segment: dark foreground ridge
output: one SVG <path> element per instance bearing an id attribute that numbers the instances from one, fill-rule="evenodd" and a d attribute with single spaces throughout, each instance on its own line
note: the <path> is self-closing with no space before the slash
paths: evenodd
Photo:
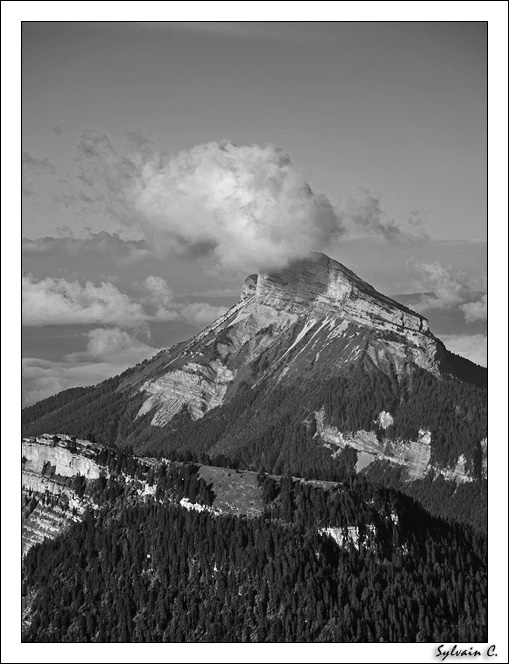
<path id="1" fill-rule="evenodd" d="M 69 478 L 70 501 L 88 507 L 54 539 L 30 547 L 23 566 L 24 623 L 23 640 L 31 642 L 143 642 L 182 641 L 192 642 L 337 641 L 349 642 L 486 641 L 486 553 L 484 540 L 468 528 L 430 516 L 417 502 L 395 490 L 382 489 L 351 471 L 341 483 L 329 484 L 259 473 L 254 479 L 244 470 L 207 467 L 192 463 L 139 458 L 85 442 L 63 439 L 39 443 L 59 455 L 68 447 L 103 468 L 97 479 Z M 62 498 L 33 495 L 27 503 L 28 521 L 42 507 L 56 511 Z M 222 492 L 228 477 L 241 478 L 231 503 Z M 248 494 L 240 489 L 244 477 L 255 491 Z M 64 481 L 53 474 L 53 481 Z"/>

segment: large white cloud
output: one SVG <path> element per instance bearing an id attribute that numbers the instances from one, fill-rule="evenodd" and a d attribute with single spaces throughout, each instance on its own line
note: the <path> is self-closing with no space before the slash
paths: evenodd
<path id="1" fill-rule="evenodd" d="M 379 196 L 365 190 L 336 209 L 326 197 L 316 193 L 294 167 L 287 152 L 273 145 L 235 145 L 229 141 L 205 143 L 173 156 L 160 152 L 150 141 L 134 136 L 120 148 L 106 135 L 96 131 L 85 131 L 78 145 L 79 187 L 73 189 L 67 198 L 82 200 L 88 210 L 92 208 L 106 212 L 125 225 L 139 228 L 151 246 L 162 254 L 175 254 L 187 257 L 211 256 L 221 267 L 249 272 L 281 267 L 296 258 L 305 257 L 313 251 L 329 251 L 341 236 L 377 236 L 389 241 L 428 239 L 417 212 L 401 225 L 388 217 L 382 209 Z"/>
<path id="2" fill-rule="evenodd" d="M 341 224 L 331 204 L 326 197 L 315 193 L 294 168 L 288 155 L 281 149 L 271 145 L 250 145 L 238 146 L 228 142 L 213 142 L 198 146 L 174 156 L 165 155 L 152 148 L 148 142 L 139 142 L 119 155 L 107 136 L 98 132 L 85 132 L 79 145 L 81 160 L 81 181 L 92 190 L 92 197 L 101 201 L 124 222 L 139 224 L 150 241 L 159 249 L 191 256 L 211 254 L 224 267 L 249 270 L 281 266 L 294 259 L 323 248 L 342 231 Z"/>

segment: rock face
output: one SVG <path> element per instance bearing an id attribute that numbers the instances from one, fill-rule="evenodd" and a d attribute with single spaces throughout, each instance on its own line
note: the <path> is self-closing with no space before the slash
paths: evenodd
<path id="1" fill-rule="evenodd" d="M 348 445 L 361 453 L 369 455 L 368 463 L 363 463 L 363 467 L 376 460 L 386 460 L 406 468 L 407 478 L 412 480 L 424 477 L 430 469 L 429 463 L 431 452 L 431 432 L 420 429 L 418 439 L 414 441 L 394 441 L 387 438 L 380 440 L 374 431 L 359 431 L 352 433 L 342 433 L 335 428 L 326 424 L 324 410 L 315 413 L 317 428 L 317 436 L 330 446 L 336 446 L 339 451 Z M 390 414 L 382 411 L 379 418 L 386 422 L 390 419 Z"/>
<path id="2" fill-rule="evenodd" d="M 70 436 L 62 434 L 53 436 L 48 434 L 32 439 L 22 439 L 22 454 L 24 459 L 23 468 L 23 475 L 27 475 L 27 483 L 30 475 L 43 476 L 44 467 L 53 467 L 52 476 L 63 477 L 72 477 L 79 474 L 88 479 L 98 479 L 101 470 L 97 463 L 86 456 L 95 447 L 88 441 L 76 441 L 75 451 L 70 451 L 66 446 L 71 440 Z"/>
<path id="3" fill-rule="evenodd" d="M 72 523 L 80 519 L 86 507 L 90 505 L 90 500 L 78 497 L 72 487 L 70 480 L 78 474 L 87 479 L 97 479 L 105 470 L 90 458 L 97 446 L 88 441 L 71 439 L 69 435 L 59 435 L 43 435 L 36 438 L 27 438 L 22 440 L 22 493 L 28 505 L 22 513 L 22 552 L 24 556 L 33 545 L 46 539 L 55 537 Z"/>
<path id="4" fill-rule="evenodd" d="M 297 262 L 278 273 L 264 274 L 259 275 L 254 296 L 261 303 L 278 310 L 282 310 L 299 315 L 307 315 L 311 313 L 340 313 L 344 319 L 367 325 L 378 329 L 398 331 L 405 327 L 407 331 L 428 332 L 429 328 L 426 319 L 378 292 L 343 265 L 322 254 L 315 254 L 312 259 Z"/>
<path id="5" fill-rule="evenodd" d="M 315 437 L 319 439 L 332 450 L 340 451 L 348 445 L 359 452 L 359 460 L 356 467 L 357 473 L 378 460 L 386 460 L 396 465 L 404 467 L 406 471 L 406 479 L 410 481 L 423 478 L 429 473 L 442 476 L 447 480 L 461 483 L 474 481 L 473 475 L 467 468 L 467 462 L 464 455 L 460 455 L 454 467 L 448 468 L 443 468 L 430 463 L 431 449 L 431 432 L 420 429 L 418 438 L 414 441 L 400 440 L 395 441 L 385 437 L 380 440 L 375 431 L 341 432 L 326 422 L 324 408 L 315 413 L 316 431 Z M 483 453 L 482 464 L 482 477 L 487 478 L 487 439 L 480 442 Z M 391 414 L 382 410 L 377 420 L 384 429 L 393 422 Z"/>
<path id="6" fill-rule="evenodd" d="M 314 254 L 311 259 L 298 261 L 282 271 L 249 276 L 244 283 L 239 303 L 175 353 L 168 352 L 168 360 L 157 374 L 142 382 L 137 389 L 146 396 L 137 416 L 152 413 L 151 424 L 158 427 L 166 424 L 185 406 L 193 419 L 198 419 L 211 409 L 223 404 L 234 391 L 237 384 L 246 378 L 246 366 L 269 350 L 275 358 L 258 379 L 262 381 L 270 377 L 278 381 L 284 377 L 297 380 L 305 364 L 312 364 L 324 374 L 341 364 L 355 359 L 363 350 L 379 368 L 390 364 L 403 374 L 411 363 L 438 375 L 442 346 L 431 334 L 426 319 L 378 292 L 346 267 L 322 254 Z"/>
<path id="7" fill-rule="evenodd" d="M 80 501 L 74 498 L 64 502 L 62 495 L 54 505 L 46 504 L 41 501 L 41 495 L 34 499 L 38 501 L 32 512 L 23 518 L 22 537 L 22 556 L 25 556 L 31 547 L 45 540 L 54 538 L 74 522 L 80 520 L 83 511 L 83 507 Z M 38 494 L 24 493 L 29 498 Z"/>

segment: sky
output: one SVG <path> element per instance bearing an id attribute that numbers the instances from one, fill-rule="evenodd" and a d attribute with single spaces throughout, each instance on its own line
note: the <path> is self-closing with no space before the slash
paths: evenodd
<path id="1" fill-rule="evenodd" d="M 486 366 L 487 358 L 487 30 L 485 22 L 330 22 L 24 23 L 22 33 L 22 97 L 23 403 L 27 405 L 67 387 L 98 382 L 197 332 L 237 300 L 244 278 L 252 272 L 279 267 L 316 249 L 342 262 L 382 292 L 392 296 L 411 295 L 411 306 L 429 318 L 432 330 L 452 350 Z"/>

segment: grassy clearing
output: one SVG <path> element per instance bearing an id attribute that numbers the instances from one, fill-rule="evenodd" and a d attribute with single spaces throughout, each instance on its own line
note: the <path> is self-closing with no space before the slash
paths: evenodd
<path id="1" fill-rule="evenodd" d="M 208 483 L 212 483 L 216 496 L 213 507 L 225 512 L 255 516 L 263 511 L 262 499 L 255 472 L 251 471 L 238 471 L 226 468 L 206 466 L 200 466 L 199 475 Z"/>

